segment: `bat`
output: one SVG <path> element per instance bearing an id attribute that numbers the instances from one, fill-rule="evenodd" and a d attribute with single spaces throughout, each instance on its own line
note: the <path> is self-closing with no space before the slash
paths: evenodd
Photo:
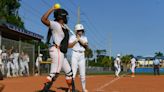
<path id="1" fill-rule="evenodd" d="M 74 31 L 69 28 L 66 24 L 63 25 L 69 30 L 72 35 L 75 35 Z"/>
<path id="2" fill-rule="evenodd" d="M 76 92 L 74 80 L 73 76 L 72 79 L 72 92 Z"/>

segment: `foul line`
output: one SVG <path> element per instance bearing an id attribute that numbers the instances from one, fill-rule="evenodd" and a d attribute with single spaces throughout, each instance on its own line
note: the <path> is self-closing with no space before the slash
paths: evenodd
<path id="1" fill-rule="evenodd" d="M 128 74 L 122 74 L 121 76 L 112 80 L 107 83 L 106 83 L 98 88 L 97 87 L 96 92 L 100 92 L 105 91 L 103 89 L 108 86 L 120 79 L 124 76 Z"/>

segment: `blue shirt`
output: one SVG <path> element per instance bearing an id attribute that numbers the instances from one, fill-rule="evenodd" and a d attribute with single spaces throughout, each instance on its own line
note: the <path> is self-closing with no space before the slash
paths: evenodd
<path id="1" fill-rule="evenodd" d="M 160 63 L 159 59 L 156 59 L 153 61 L 154 65 L 159 65 Z"/>

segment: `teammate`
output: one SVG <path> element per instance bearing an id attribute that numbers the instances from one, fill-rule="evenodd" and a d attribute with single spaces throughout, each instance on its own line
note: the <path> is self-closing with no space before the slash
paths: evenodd
<path id="1" fill-rule="evenodd" d="M 72 71 L 70 66 L 65 56 L 66 52 L 67 53 L 69 37 L 69 32 L 67 28 L 63 25 L 67 24 L 67 22 L 68 12 L 66 10 L 62 9 L 56 9 L 53 7 L 52 7 L 42 16 L 41 20 L 43 23 L 44 24 L 49 27 L 52 35 L 53 45 L 49 48 L 49 52 L 50 56 L 52 59 L 51 68 L 49 76 L 47 76 L 47 82 L 46 82 L 42 91 L 44 92 L 48 92 L 53 83 L 57 78 L 58 77 L 62 67 L 64 71 L 66 76 L 66 81 L 68 85 L 69 89 L 67 90 L 72 91 L 74 91 L 71 89 L 72 83 Z M 54 16 L 55 20 L 53 21 L 48 19 L 49 15 L 53 12 L 54 12 Z"/>
<path id="2" fill-rule="evenodd" d="M 29 64 L 27 64 L 31 61 L 30 60 L 29 56 L 26 52 L 23 58 L 24 62 L 22 63 L 24 63 L 24 67 L 26 71 L 26 75 L 29 76 Z"/>
<path id="3" fill-rule="evenodd" d="M 131 71 L 132 73 L 131 77 L 135 77 L 135 72 L 136 62 L 136 58 L 135 60 L 134 56 L 132 56 L 131 63 Z"/>
<path id="4" fill-rule="evenodd" d="M 88 42 L 87 37 L 84 36 L 84 28 L 82 24 L 77 24 L 75 27 L 75 29 L 76 35 L 72 35 L 70 38 L 69 43 L 69 47 L 72 48 L 72 62 L 73 78 L 75 79 L 78 67 L 79 67 L 79 69 L 81 80 L 82 88 L 83 92 L 87 92 L 86 87 L 85 71 L 85 54 L 84 52 L 85 50 L 88 46 Z"/>
<path id="5" fill-rule="evenodd" d="M 42 56 L 44 55 L 40 54 L 39 55 L 38 57 L 37 57 L 35 65 L 36 65 L 36 72 L 35 76 L 38 76 L 40 73 L 40 64 L 42 61 Z"/>
<path id="6" fill-rule="evenodd" d="M 5 50 L 3 50 L 2 55 L 2 73 L 5 77 L 7 74 L 6 75 L 7 72 L 7 54 Z"/>
<path id="7" fill-rule="evenodd" d="M 20 76 L 23 76 L 25 70 L 24 63 L 24 58 L 23 60 L 24 56 L 24 52 L 22 51 L 19 57 L 20 69 Z"/>
<path id="8" fill-rule="evenodd" d="M 2 50 L 0 48 L 0 80 L 3 80 L 2 67 L 3 63 L 2 62 Z"/>
<path id="9" fill-rule="evenodd" d="M 13 57 L 14 59 L 13 54 L 13 46 L 10 50 L 9 48 L 7 55 L 8 55 L 7 68 L 7 77 L 17 77 L 16 76 L 14 73 L 14 68 Z M 13 75 L 11 76 L 11 73 L 12 72 Z M 10 73 L 10 68 L 11 70 L 11 71 Z"/>
<path id="10" fill-rule="evenodd" d="M 120 54 L 117 54 L 117 56 L 115 60 L 114 61 L 115 73 L 115 77 L 119 77 L 119 74 L 121 70 L 121 63 Z"/>
<path id="11" fill-rule="evenodd" d="M 19 66 L 18 62 L 19 54 L 17 50 L 15 50 L 17 51 L 13 53 L 14 59 L 13 60 L 14 68 L 14 72 L 16 76 L 19 76 Z"/>
<path id="12" fill-rule="evenodd" d="M 85 50 L 88 46 L 88 42 L 87 37 L 84 36 L 84 28 L 82 24 L 77 24 L 75 27 L 75 29 L 76 35 L 72 35 L 70 38 L 69 43 L 69 47 L 72 48 L 72 63 L 71 61 L 73 73 L 73 78 L 75 79 L 78 67 L 79 67 L 79 69 L 81 80 L 82 88 L 82 92 L 88 92 L 86 89 L 86 83 L 85 72 L 86 74 L 85 69 L 86 71 L 85 65 L 86 61 L 85 63 L 85 54 L 84 52 Z"/>

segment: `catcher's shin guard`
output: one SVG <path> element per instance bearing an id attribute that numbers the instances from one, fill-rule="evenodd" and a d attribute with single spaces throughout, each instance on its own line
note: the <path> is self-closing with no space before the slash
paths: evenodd
<path id="1" fill-rule="evenodd" d="M 52 79 L 51 80 L 51 81 L 46 82 L 45 84 L 44 82 L 44 86 L 41 92 L 48 92 L 51 87 L 52 86 L 54 81 L 56 80 L 59 75 L 59 73 L 52 73 L 54 77 L 50 76 L 47 77 Z"/>
<path id="2" fill-rule="evenodd" d="M 44 87 L 41 92 L 48 92 L 51 87 L 53 83 L 53 81 L 51 81 L 46 83 L 45 82 Z"/>
<path id="3" fill-rule="evenodd" d="M 72 92 L 75 92 L 75 85 L 73 77 L 73 74 L 72 69 L 70 72 L 66 73 L 66 76 L 71 78 L 70 81 L 71 81 L 70 83 L 68 79 L 67 83 L 69 87 L 70 85 L 72 88 Z"/>

